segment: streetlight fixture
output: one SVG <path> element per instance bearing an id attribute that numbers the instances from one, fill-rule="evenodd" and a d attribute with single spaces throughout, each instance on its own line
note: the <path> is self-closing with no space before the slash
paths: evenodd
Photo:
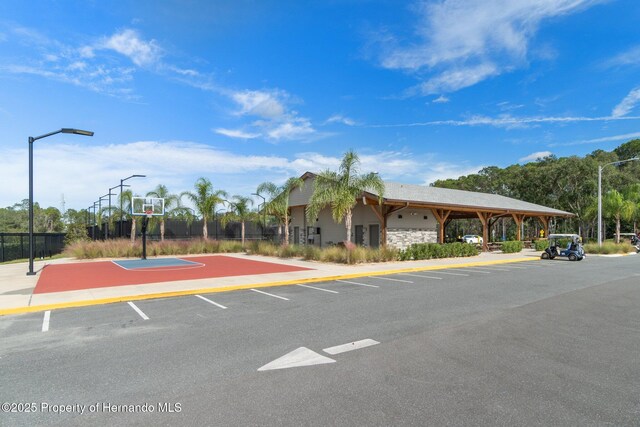
<path id="1" fill-rule="evenodd" d="M 640 160 L 640 157 L 634 157 L 629 159 L 607 163 L 603 165 L 598 165 L 598 245 L 602 247 L 602 193 L 602 187 L 601 183 L 602 177 L 602 172 L 603 168 L 609 165 L 615 165 L 617 166 L 624 163 L 633 161 Z"/>
<path id="2" fill-rule="evenodd" d="M 116 194 L 111 192 L 112 190 L 119 187 L 119 185 L 116 185 L 116 186 L 109 188 L 109 191 L 108 195 L 109 197 L 108 202 L 109 204 L 108 209 L 108 213 L 109 221 L 111 218 L 111 213 L 112 207 L 111 200 L 111 196 Z M 108 233 L 107 236 L 108 238 Z M 125 186 L 127 186 L 126 184 Z"/>
<path id="3" fill-rule="evenodd" d="M 263 199 L 263 204 L 262 202 L 263 210 L 263 217 L 262 236 L 262 240 L 264 240 L 265 231 L 266 225 L 266 198 L 258 193 L 256 192 L 251 194 L 259 197 Z"/>
<path id="4" fill-rule="evenodd" d="M 123 182 L 132 178 L 140 177 L 141 178 L 146 177 L 146 175 L 136 174 L 135 174 L 120 180 L 120 225 L 119 229 L 120 233 L 119 233 L 121 238 L 123 234 L 123 226 L 122 228 L 123 218 L 122 214 L 123 210 L 123 205 L 122 194 L 124 185 Z"/>
<path id="5" fill-rule="evenodd" d="M 59 133 L 83 135 L 84 136 L 93 136 L 95 132 L 71 128 L 62 128 L 62 129 L 39 136 L 35 137 L 28 137 L 29 149 L 29 231 L 29 269 L 26 275 L 35 275 L 33 266 L 34 260 L 34 246 L 33 225 L 34 221 L 33 214 L 33 142 Z"/>
<path id="6" fill-rule="evenodd" d="M 101 203 L 103 199 L 110 199 L 111 193 L 108 194 L 100 197 L 99 202 L 100 226 L 101 224 L 101 227 L 103 223 L 103 219 Z M 108 237 L 108 221 L 107 224 L 104 231 L 106 232 L 104 234 L 105 238 Z"/>

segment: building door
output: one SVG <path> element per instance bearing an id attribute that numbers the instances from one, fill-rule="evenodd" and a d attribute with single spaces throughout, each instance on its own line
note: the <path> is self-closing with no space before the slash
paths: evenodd
<path id="1" fill-rule="evenodd" d="M 378 248 L 380 244 L 379 228 L 379 224 L 373 224 L 369 225 L 369 246 L 372 248 Z"/>
<path id="2" fill-rule="evenodd" d="M 364 243 L 364 232 L 363 225 L 356 225 L 355 228 L 355 241 L 354 241 L 356 245 L 363 245 Z"/>
<path id="3" fill-rule="evenodd" d="M 293 234 L 294 232 L 294 244 L 298 245 L 300 242 L 300 228 L 297 226 L 295 226 L 294 229 Z"/>

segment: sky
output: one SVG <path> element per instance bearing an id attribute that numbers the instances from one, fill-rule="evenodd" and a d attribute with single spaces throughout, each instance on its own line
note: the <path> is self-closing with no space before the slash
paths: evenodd
<path id="1" fill-rule="evenodd" d="M 296 1 L 246 0 L 81 0 L 3 0 L 0 4 L 0 207 L 10 206 L 28 197 L 28 139 L 66 127 L 95 131 L 94 137 L 58 134 L 34 142 L 34 200 L 47 207 L 85 209 L 131 174 L 147 175 L 127 181 L 133 192 L 141 196 L 163 183 L 173 194 L 192 189 L 198 177 L 210 178 L 215 188 L 247 197 L 264 181 L 282 184 L 288 177 L 337 168 L 344 153 L 351 148 L 359 154 L 362 172 L 378 172 L 384 180 L 427 185 L 436 180 L 475 173 L 487 166 L 505 167 L 547 156 L 583 156 L 598 149 L 609 151 L 640 134 L 640 4 L 635 0 L 442 0 L 435 1 L 353 0 Z"/>

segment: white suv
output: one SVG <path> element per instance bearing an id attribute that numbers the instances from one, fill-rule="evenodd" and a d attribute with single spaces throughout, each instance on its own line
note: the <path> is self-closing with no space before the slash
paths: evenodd
<path id="1" fill-rule="evenodd" d="M 464 235 L 462 238 L 463 242 L 471 244 L 481 244 L 483 243 L 483 239 L 481 236 L 475 235 Z"/>

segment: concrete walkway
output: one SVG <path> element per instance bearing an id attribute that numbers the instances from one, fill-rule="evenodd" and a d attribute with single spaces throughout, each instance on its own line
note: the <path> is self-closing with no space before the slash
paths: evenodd
<path id="1" fill-rule="evenodd" d="M 476 257 L 430 260 L 361 264 L 353 266 L 305 261 L 297 259 L 284 259 L 252 255 L 236 254 L 223 255 L 248 259 L 310 268 L 311 270 L 295 272 L 237 276 L 111 287 L 40 294 L 33 294 L 40 272 L 45 265 L 52 264 L 99 261 L 63 259 L 36 261 L 34 267 L 38 274 L 34 276 L 26 276 L 28 268 L 26 263 L 0 265 L 0 315 L 14 314 L 70 307 L 84 306 L 135 300 L 230 291 L 234 290 L 335 280 L 412 271 L 419 271 L 466 267 L 539 260 L 540 251 L 525 250 L 516 254 L 505 254 L 498 252 L 482 253 Z"/>

